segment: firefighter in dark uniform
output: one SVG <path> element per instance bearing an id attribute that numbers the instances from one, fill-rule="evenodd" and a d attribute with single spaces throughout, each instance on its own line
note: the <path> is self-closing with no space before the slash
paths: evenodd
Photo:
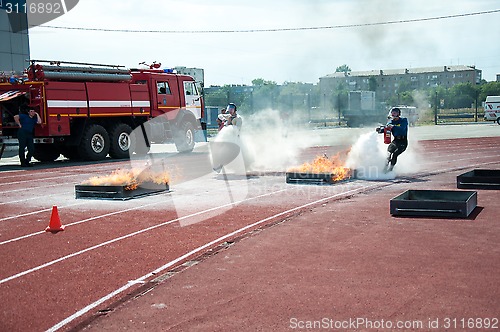
<path id="1" fill-rule="evenodd" d="M 392 171 L 397 161 L 398 156 L 400 155 L 407 149 L 408 143 L 407 134 L 408 136 L 408 122 L 407 118 L 401 117 L 401 110 L 395 107 L 391 109 L 391 115 L 392 119 L 387 123 L 386 127 L 390 127 L 393 137 L 394 137 L 393 141 L 389 144 L 388 149 L 389 154 L 388 158 L 388 162 L 386 167 L 386 171 Z"/>

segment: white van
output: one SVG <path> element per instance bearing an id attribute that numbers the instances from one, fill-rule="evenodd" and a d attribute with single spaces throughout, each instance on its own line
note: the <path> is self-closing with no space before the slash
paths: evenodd
<path id="1" fill-rule="evenodd" d="M 484 116 L 484 120 L 487 121 L 496 121 L 500 126 L 500 96 L 487 96 L 484 106 L 485 113 Z"/>
<path id="2" fill-rule="evenodd" d="M 401 110 L 401 117 L 403 117 L 407 118 L 409 126 L 415 126 L 419 119 L 419 112 L 417 108 L 413 106 L 397 105 L 399 106 L 394 106 Z M 391 114 L 391 112 L 389 109 L 388 118 L 390 118 Z"/>

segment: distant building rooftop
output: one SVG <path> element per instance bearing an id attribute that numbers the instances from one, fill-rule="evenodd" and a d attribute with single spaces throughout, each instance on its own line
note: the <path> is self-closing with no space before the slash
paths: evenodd
<path id="1" fill-rule="evenodd" d="M 457 65 L 452 65 L 450 66 L 443 66 L 429 67 L 413 68 L 391 69 L 376 70 L 364 71 L 353 71 L 345 73 L 343 72 L 337 72 L 321 77 L 322 78 L 339 78 L 352 76 L 357 77 L 367 76 L 368 77 L 372 76 L 385 75 L 393 75 L 416 74 L 428 73 L 445 72 L 458 72 L 462 71 L 475 70 L 475 66 Z"/>

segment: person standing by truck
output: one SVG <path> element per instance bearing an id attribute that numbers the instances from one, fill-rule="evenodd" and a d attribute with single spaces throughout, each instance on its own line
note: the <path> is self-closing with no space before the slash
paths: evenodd
<path id="1" fill-rule="evenodd" d="M 33 140 L 34 134 L 34 129 L 36 124 L 41 124 L 41 119 L 38 113 L 33 109 L 29 109 L 28 114 L 24 113 L 20 113 L 19 115 L 15 115 L 14 118 L 15 123 L 19 126 L 18 132 L 19 150 L 19 156 L 22 167 L 31 167 L 30 161 L 34 153 L 34 144 Z M 26 155 L 25 153 L 26 147 L 28 151 Z"/>
<path id="2" fill-rule="evenodd" d="M 388 149 L 389 156 L 388 157 L 388 162 L 386 167 L 386 171 L 392 171 L 397 161 L 398 156 L 404 152 L 407 148 L 408 144 L 407 134 L 408 136 L 408 122 L 407 118 L 401 117 L 401 111 L 398 107 L 391 108 L 391 120 L 387 123 L 386 127 L 390 128 L 393 136 L 394 137 L 393 141 L 389 144 Z"/>

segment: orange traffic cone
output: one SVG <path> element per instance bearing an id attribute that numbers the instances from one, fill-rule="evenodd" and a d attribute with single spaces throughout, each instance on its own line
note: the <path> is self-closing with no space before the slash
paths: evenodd
<path id="1" fill-rule="evenodd" d="M 44 230 L 47 232 L 51 232 L 55 233 L 64 230 L 65 226 L 61 224 L 61 223 L 58 212 L 57 206 L 53 206 L 51 215 L 49 223 L 49 226 Z"/>

